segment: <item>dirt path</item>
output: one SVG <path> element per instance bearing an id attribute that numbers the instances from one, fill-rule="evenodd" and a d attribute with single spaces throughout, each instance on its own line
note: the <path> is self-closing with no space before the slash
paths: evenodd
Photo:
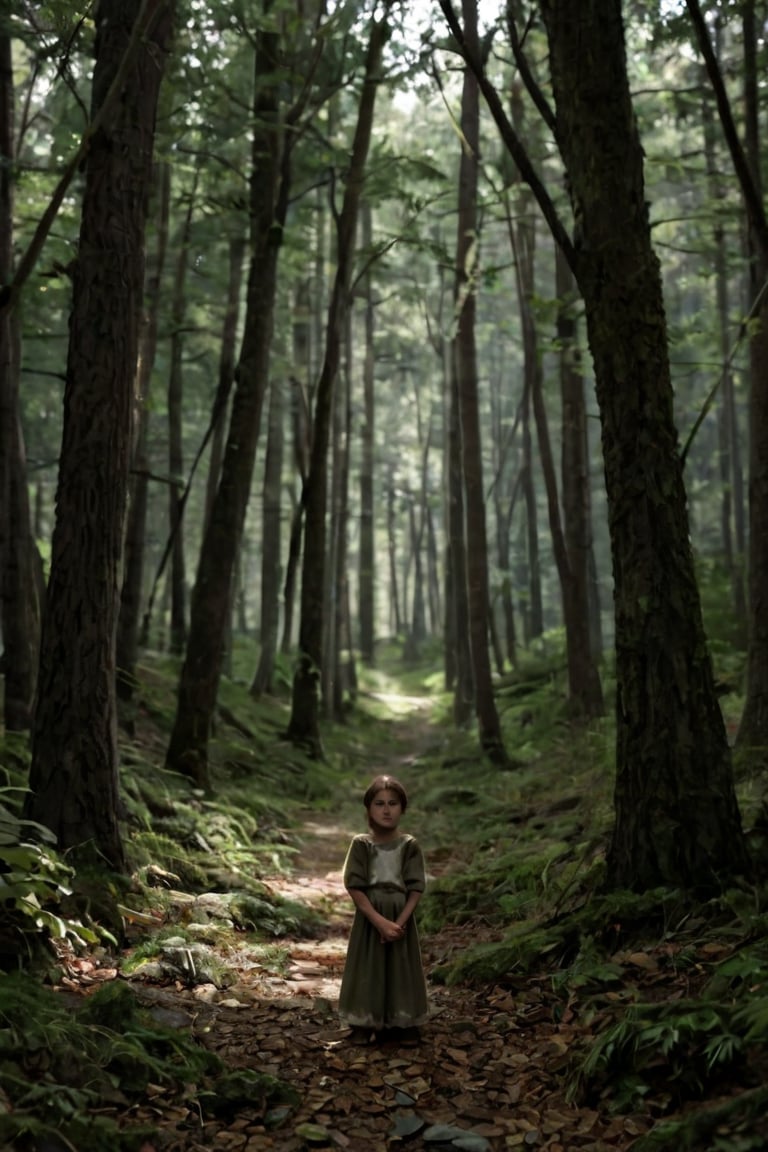
<path id="1" fill-rule="evenodd" d="M 143 988 L 138 997 L 167 1019 L 169 1013 L 230 1064 L 273 1076 L 297 1090 L 298 1106 L 277 1105 L 269 1110 L 240 1108 L 235 1118 L 202 1121 L 194 1109 L 176 1109 L 163 1117 L 158 1149 L 187 1152 L 213 1148 L 241 1152 L 326 1148 L 365 1152 L 384 1152 L 406 1141 L 411 1149 L 463 1149 L 467 1152 L 498 1152 L 512 1148 L 596 1152 L 625 1147 L 648 1125 L 643 1117 L 610 1118 L 591 1108 L 576 1108 L 565 1102 L 563 1071 L 580 1026 L 568 1013 L 557 1021 L 559 1007 L 546 979 L 515 987 L 513 982 L 476 989 L 430 987 L 431 1017 L 417 1051 L 389 1043 L 367 1048 L 351 1047 L 335 1013 L 351 911 L 342 887 L 340 865 L 350 834 L 333 819 L 312 815 L 305 824 L 294 876 L 271 881 L 283 895 L 321 910 L 329 926 L 323 939 L 279 941 L 290 953 L 283 973 L 272 974 L 246 966 L 226 992 L 204 984 L 191 989 Z M 423 940 L 428 977 L 438 956 L 461 945 L 463 928 Z"/>
<path id="2" fill-rule="evenodd" d="M 192 1093 L 189 1104 L 157 1095 L 144 1108 L 132 1110 L 130 1122 L 150 1125 L 155 1133 L 141 1152 L 195 1152 L 211 1148 L 227 1152 L 295 1151 L 317 1148 L 382 1152 L 407 1142 L 410 1149 L 462 1149 L 466 1152 L 499 1152 L 513 1148 L 597 1152 L 626 1148 L 649 1125 L 645 1117 L 611 1117 L 595 1108 L 571 1106 L 564 1097 L 570 1045 L 588 1031 L 553 993 L 548 979 L 505 982 L 480 988 L 444 988 L 430 980 L 439 959 L 477 939 L 476 927 L 464 926 L 421 940 L 430 990 L 431 1015 L 418 1050 L 390 1042 L 362 1049 L 350 1045 L 335 1013 L 352 910 L 341 883 L 341 867 L 352 830 L 339 824 L 336 816 L 308 812 L 300 836 L 301 845 L 291 877 L 274 877 L 267 882 L 280 895 L 319 910 L 328 928 L 319 939 L 276 940 L 279 963 L 265 966 L 245 944 L 223 956 L 234 981 L 224 988 L 204 981 L 132 980 L 137 997 L 162 1023 L 189 1031 L 205 1046 L 221 1055 L 230 1067 L 248 1069 L 274 1078 L 295 1090 L 294 1101 L 263 1106 L 259 1100 L 213 1119 L 201 1113 Z M 399 739 L 387 761 L 393 771 L 407 773 L 407 763 L 430 736 L 423 700 L 392 699 Z"/>

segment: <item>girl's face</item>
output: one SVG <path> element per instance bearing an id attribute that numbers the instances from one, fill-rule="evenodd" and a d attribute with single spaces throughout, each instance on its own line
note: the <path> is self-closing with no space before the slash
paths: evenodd
<path id="1" fill-rule="evenodd" d="M 396 829 L 402 816 L 402 803 L 397 793 L 391 789 L 384 789 L 376 793 L 370 804 L 369 810 L 369 819 L 371 824 L 380 829 Z"/>

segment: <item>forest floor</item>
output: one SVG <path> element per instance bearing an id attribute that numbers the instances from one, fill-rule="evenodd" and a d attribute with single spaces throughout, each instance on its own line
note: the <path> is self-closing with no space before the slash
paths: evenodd
<path id="1" fill-rule="evenodd" d="M 290 872 L 263 878 L 272 893 L 315 909 L 325 926 L 312 938 L 281 936 L 274 946 L 280 962 L 266 966 L 249 945 L 248 934 L 219 948 L 230 977 L 226 985 L 181 978 L 160 978 L 151 966 L 126 977 L 122 967 L 110 969 L 84 957 L 70 961 L 62 992 L 84 997 L 110 979 L 124 980 L 157 1023 L 183 1031 L 225 1060 L 228 1066 L 271 1076 L 295 1090 L 294 1102 L 241 1105 L 228 1115 L 202 1115 L 192 1085 L 188 1101 L 151 1084 L 141 1104 L 121 1111 L 119 1102 L 104 1108 L 123 1123 L 150 1131 L 141 1152 L 197 1152 L 204 1149 L 238 1152 L 324 1148 L 371 1152 L 399 1147 L 494 1152 L 509 1149 L 546 1149 L 550 1152 L 612 1152 L 629 1148 L 660 1116 L 659 1099 L 645 1101 L 642 1112 L 618 1112 L 608 1095 L 569 1100 L 575 1053 L 583 1055 L 629 997 L 682 999 L 696 994 L 695 980 L 728 949 L 709 943 L 702 955 L 677 966 L 668 943 L 616 955 L 632 987 L 605 992 L 602 1003 L 575 988 L 565 998 L 549 971 L 527 976 L 511 974 L 492 984 L 445 986 L 429 977 L 449 958 L 483 939 L 495 939 L 499 932 L 478 918 L 422 938 L 423 957 L 430 988 L 431 1015 L 416 1049 L 391 1041 L 355 1048 L 337 1018 L 336 1005 L 353 910 L 341 882 L 342 864 L 350 838 L 357 831 L 337 815 L 316 809 L 305 811 L 295 835 L 299 846 Z M 417 750 L 430 738 L 424 700 L 399 701 L 398 741 L 375 767 L 412 779 Z M 168 924 L 189 920 L 188 894 L 165 891 L 164 908 Z M 403 826 L 418 835 L 418 813 L 409 812 Z M 439 872 L 450 871 L 450 861 L 440 860 Z"/>

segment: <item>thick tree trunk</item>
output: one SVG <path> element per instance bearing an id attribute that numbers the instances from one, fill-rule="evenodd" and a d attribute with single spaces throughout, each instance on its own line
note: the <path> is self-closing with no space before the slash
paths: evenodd
<path id="1" fill-rule="evenodd" d="M 460 158 L 458 215 L 455 355 L 460 413 L 463 482 L 466 501 L 466 578 L 470 650 L 472 662 L 475 711 L 481 748 L 492 761 L 502 764 L 507 762 L 494 696 L 489 651 L 489 605 L 486 523 L 475 330 L 477 281 L 479 266 L 479 248 L 477 198 L 480 135 L 479 130 L 479 93 L 477 79 L 467 65 L 464 71 L 461 112 L 462 149 Z M 474 52 L 478 47 L 477 0 L 463 0 L 462 7 L 466 39 Z"/>
<path id="2" fill-rule="evenodd" d="M 42 640 L 38 697 L 33 731 L 30 788 L 25 815 L 54 830 L 60 850 L 74 849 L 120 871 L 124 858 L 118 820 L 118 763 L 115 676 L 119 583 L 131 447 L 131 420 L 143 286 L 143 257 L 147 199 L 151 176 L 155 114 L 165 52 L 172 27 L 172 3 L 158 0 L 153 9 L 154 19 L 125 82 L 120 104 L 94 136 L 87 156 L 81 227 L 75 272 L 64 400 L 64 424 L 49 584 Z M 139 0 L 102 0 L 97 13 L 96 60 L 93 83 L 93 108 L 97 110 L 118 68 L 142 6 Z"/>
<path id="3" fill-rule="evenodd" d="M 117 636 L 117 692 L 125 700 L 131 700 L 135 685 L 135 674 L 138 657 L 144 576 L 144 563 L 149 480 L 148 442 L 151 410 L 150 385 L 157 350 L 159 305 L 162 279 L 167 249 L 171 183 L 171 167 L 167 162 L 157 166 L 158 180 L 157 244 L 151 275 L 147 278 L 137 371 L 134 422 L 135 429 L 124 554 L 124 568 Z"/>
<path id="4" fill-rule="evenodd" d="M 616 820 L 608 856 L 608 884 L 642 890 L 666 883 L 695 888 L 719 888 L 726 878 L 749 867 L 734 789 L 730 753 L 713 681 L 691 551 L 682 466 L 675 428 L 660 270 L 651 242 L 644 188 L 642 152 L 629 93 L 620 0 L 543 0 L 557 113 L 558 140 L 566 165 L 580 243 L 570 252 L 585 303 L 602 425 L 606 486 L 609 501 L 616 616 L 617 737 Z"/>
<path id="5" fill-rule="evenodd" d="M 327 495 L 327 460 L 333 395 L 338 369 L 345 311 L 348 307 L 358 213 L 372 128 L 375 98 L 380 79 L 383 49 L 387 34 L 386 16 L 373 23 L 366 61 L 363 87 L 341 211 L 337 221 L 337 267 L 329 306 L 324 361 L 317 387 L 310 468 L 303 495 L 305 510 L 305 540 L 302 578 L 299 658 L 293 682 L 292 708 L 287 737 L 294 743 L 307 747 L 314 756 L 322 754 L 319 726 L 319 693 L 323 656 L 323 594 L 325 567 L 325 526 Z"/>
<path id="6" fill-rule="evenodd" d="M 177 711 L 167 756 L 168 766 L 189 776 L 204 788 L 208 788 L 208 743 L 218 690 L 231 602 L 232 585 L 250 491 L 268 375 L 279 252 L 287 207 L 289 180 L 288 153 L 284 151 L 278 121 L 278 34 L 263 30 L 258 33 L 254 64 L 254 125 L 250 201 L 250 261 L 245 322 L 229 428 L 220 481 L 202 548 L 191 603 L 189 639 L 179 685 Z"/>

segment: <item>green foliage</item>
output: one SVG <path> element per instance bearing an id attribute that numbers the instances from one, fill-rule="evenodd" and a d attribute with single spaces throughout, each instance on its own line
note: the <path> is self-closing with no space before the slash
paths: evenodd
<path id="1" fill-rule="evenodd" d="M 604 1029 L 594 1038 L 591 1048 L 572 1078 L 569 1093 L 571 1099 L 595 1098 L 606 1085 L 610 1084 L 611 1107 L 617 1111 L 629 1110 L 655 1085 L 663 1084 L 666 1090 L 679 1099 L 702 1096 L 715 1074 L 744 1058 L 746 1037 L 736 1026 L 732 1013 L 721 1003 L 701 999 L 657 1004 L 635 1004 L 624 1007 L 620 1019 Z"/>
<path id="2" fill-rule="evenodd" d="M 230 906 L 238 924 L 243 928 L 264 935 L 276 937 L 291 935 L 301 937 L 314 937 L 323 923 L 318 913 L 304 905 L 297 902 L 277 898 L 265 899 L 249 893 L 237 895 Z"/>
<path id="3" fill-rule="evenodd" d="M 101 987 L 74 1012 L 72 1003 L 22 976 L 0 977 L 0 1087 L 13 1106 L 0 1114 L 0 1139 L 5 1147 L 27 1135 L 43 1142 L 56 1134 L 81 1152 L 100 1152 L 107 1147 L 118 1152 L 135 1152 L 150 1133 L 146 1128 L 119 1126 L 117 1119 L 103 1113 L 107 1107 L 141 1097 L 150 1083 L 158 1085 L 209 1115 L 235 1112 L 239 1104 L 261 1102 L 265 1107 L 273 1103 L 296 1103 L 292 1089 L 277 1080 L 248 1071 L 228 1069 L 218 1056 L 199 1045 L 187 1031 L 159 1026 L 138 1004 L 129 986 L 117 980 Z"/>
<path id="4" fill-rule="evenodd" d="M 29 936 L 70 940 L 80 946 L 98 941 L 98 937 L 92 929 L 60 913 L 62 901 L 70 895 L 73 870 L 63 863 L 54 850 L 55 837 L 48 830 L 35 822 L 23 819 L 4 803 L 0 802 L 0 899 L 6 918 L 4 933 L 14 934 L 18 949 L 7 937 L 3 948 L 6 962 L 15 954 L 20 962 L 31 957 Z M 8 788 L 2 788 L 0 794 L 9 797 L 15 793 Z"/>

